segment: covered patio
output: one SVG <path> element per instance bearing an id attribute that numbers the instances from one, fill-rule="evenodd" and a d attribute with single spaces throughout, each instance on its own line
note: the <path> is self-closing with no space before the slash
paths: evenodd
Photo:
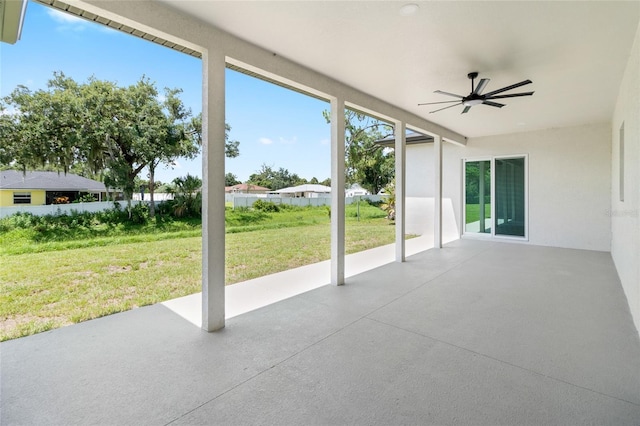
<path id="1" fill-rule="evenodd" d="M 417 424 L 636 424 L 640 416 L 640 341 L 609 253 L 460 239 L 439 250 L 429 250 L 407 258 L 406 263 L 392 263 L 351 278 L 345 286 L 325 286 L 228 320 L 224 331 L 208 333 L 159 304 L 12 341 L 2 343 L 2 424 Z"/>
<path id="2" fill-rule="evenodd" d="M 411 13 L 399 2 L 116 2 L 100 0 L 41 1 L 63 10 L 203 59 L 203 280 L 199 326 L 159 304 L 1 344 L 1 423 L 12 424 L 637 424 L 640 417 L 640 225 L 640 59 L 640 8 L 635 2 L 417 2 Z M 330 279 L 331 284 L 226 320 L 224 188 L 225 70 L 231 68 L 330 102 L 332 207 Z M 396 262 L 345 278 L 344 170 L 345 107 L 368 114 L 393 124 L 396 161 Z M 496 160 L 507 156 L 525 159 L 525 234 L 516 241 L 496 235 L 464 235 L 464 162 Z M 417 103 L 432 100 L 436 88 L 466 94 L 465 73 L 477 70 L 491 77 L 496 88 L 530 77 L 537 95 L 498 111 L 478 105 L 470 114 L 446 112 L 431 115 Z M 404 243 L 409 216 L 421 216 L 432 232 L 435 249 L 408 256 Z M 407 154 L 407 129 L 430 136 L 434 143 L 412 146 Z M 405 200 L 419 197 L 423 207 L 413 209 Z M 462 238 L 442 246 L 443 234 Z"/>

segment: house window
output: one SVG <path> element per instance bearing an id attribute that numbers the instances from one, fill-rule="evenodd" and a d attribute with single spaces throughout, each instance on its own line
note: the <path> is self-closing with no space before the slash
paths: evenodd
<path id="1" fill-rule="evenodd" d="M 465 160 L 464 167 L 464 234 L 468 234 L 523 238 L 527 238 L 527 156 L 509 156 L 475 160 Z"/>
<path id="2" fill-rule="evenodd" d="M 29 192 L 14 192 L 13 195 L 13 204 L 31 204 L 31 193 Z"/>
<path id="3" fill-rule="evenodd" d="M 621 202 L 624 202 L 624 165 L 625 161 L 624 144 L 624 122 L 619 131 L 619 198 Z"/>

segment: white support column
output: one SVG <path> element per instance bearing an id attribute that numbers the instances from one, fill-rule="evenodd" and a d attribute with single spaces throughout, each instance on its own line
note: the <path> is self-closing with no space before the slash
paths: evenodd
<path id="1" fill-rule="evenodd" d="M 434 248 L 442 248 L 442 137 L 437 134 L 434 138 L 434 181 L 435 185 L 434 196 Z"/>
<path id="2" fill-rule="evenodd" d="M 401 121 L 396 121 L 395 124 L 395 214 L 395 258 L 396 262 L 405 262 L 405 221 L 406 215 L 405 211 L 406 199 L 406 128 L 406 124 Z"/>
<path id="3" fill-rule="evenodd" d="M 218 51 L 209 51 L 204 53 L 202 58 L 203 70 L 203 94 L 202 117 L 203 146 L 202 233 L 202 329 L 209 331 L 221 330 L 225 325 L 225 201 L 224 197 L 225 169 L 225 55 Z"/>
<path id="4" fill-rule="evenodd" d="M 344 99 L 336 98 L 331 99 L 331 283 L 334 285 L 343 285 L 345 280 L 345 111 Z"/>

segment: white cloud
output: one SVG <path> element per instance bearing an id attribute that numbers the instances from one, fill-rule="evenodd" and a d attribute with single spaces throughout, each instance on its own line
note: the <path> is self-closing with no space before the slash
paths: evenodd
<path id="1" fill-rule="evenodd" d="M 274 142 L 270 139 L 265 137 L 260 137 L 258 141 L 262 144 L 265 145 L 269 145 L 273 143 Z"/>
<path id="2" fill-rule="evenodd" d="M 321 145 L 325 146 L 330 144 L 330 140 L 325 138 L 326 139 L 322 139 L 320 142 Z"/>
<path id="3" fill-rule="evenodd" d="M 57 31 L 74 31 L 76 32 L 83 31 L 89 26 L 89 22 L 79 17 L 60 11 L 56 9 L 48 9 L 47 14 L 53 21 L 59 24 L 56 28 Z"/>
<path id="4" fill-rule="evenodd" d="M 292 138 L 288 139 L 281 137 L 279 137 L 279 140 L 281 144 L 289 145 L 296 144 L 297 142 L 297 136 L 293 136 Z"/>

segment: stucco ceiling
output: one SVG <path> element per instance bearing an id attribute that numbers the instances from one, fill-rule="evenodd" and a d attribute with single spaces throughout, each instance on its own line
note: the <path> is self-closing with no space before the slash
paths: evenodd
<path id="1" fill-rule="evenodd" d="M 471 137 L 610 121 L 619 86 L 638 25 L 640 10 L 640 2 L 510 2 L 338 1 L 258 2 L 161 0 L 165 3 L 239 37 L 458 132 Z M 461 115 L 462 106 L 429 115 L 434 106 L 416 106 L 421 102 L 452 100 L 432 92 L 438 89 L 463 95 L 470 93 L 470 83 L 466 74 L 477 70 L 482 78 L 491 78 L 485 93 L 529 78 L 534 83 L 514 92 L 535 90 L 533 97 L 505 99 L 506 106 L 500 109 L 482 105 L 473 107 L 468 114 Z M 407 3 L 419 4 L 418 12 L 409 16 L 401 15 L 400 8 Z"/>

